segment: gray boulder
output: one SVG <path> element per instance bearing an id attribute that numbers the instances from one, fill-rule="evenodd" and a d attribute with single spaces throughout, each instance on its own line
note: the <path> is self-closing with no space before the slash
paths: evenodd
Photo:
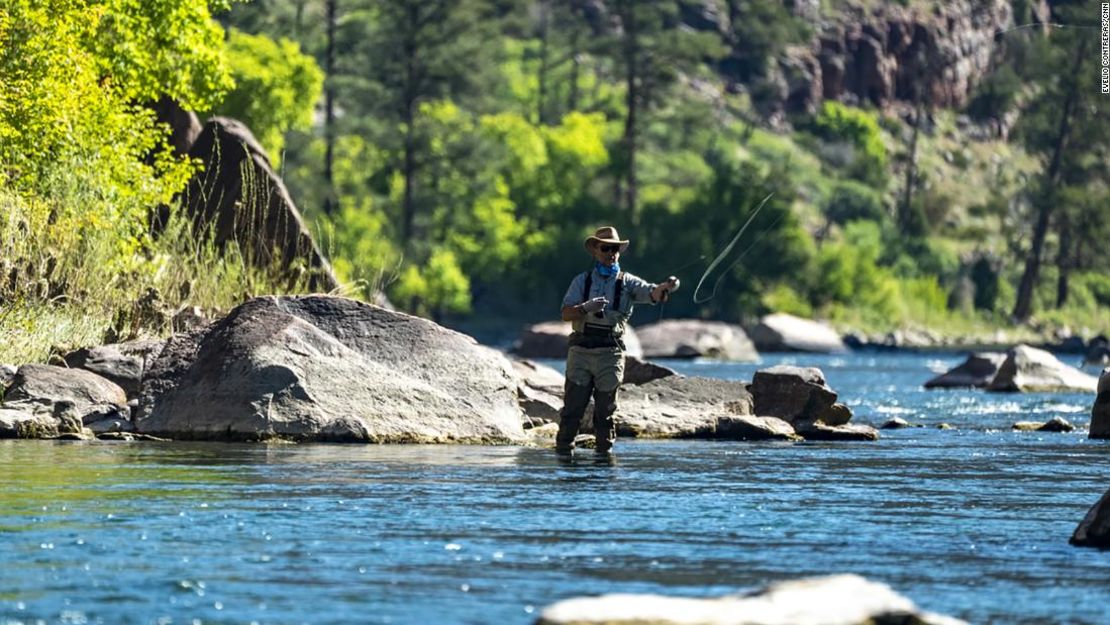
<path id="1" fill-rule="evenodd" d="M 813 367 L 799 367 L 784 365 L 780 365 L 757 371 L 754 375 L 750 389 L 754 406 L 754 414 L 780 418 L 793 424 L 817 421 L 819 415 L 832 409 L 838 396 L 827 384 L 820 369 Z"/>
<path id="2" fill-rule="evenodd" d="M 1006 354 L 995 352 L 983 352 L 970 354 L 965 362 L 946 372 L 927 381 L 923 386 L 928 389 L 937 388 L 984 388 L 988 386 L 997 374 L 999 368 L 1006 359 Z"/>
<path id="3" fill-rule="evenodd" d="M 525 328 L 515 342 L 511 350 L 514 355 L 520 358 L 566 359 L 568 347 L 568 338 L 572 331 L 570 322 L 552 321 L 532 325 Z M 632 327 L 627 327 L 623 339 L 626 348 L 625 355 L 639 358 L 643 357 L 642 346 L 636 333 Z"/>
<path id="4" fill-rule="evenodd" d="M 784 313 L 774 313 L 763 317 L 757 325 L 749 331 L 749 335 L 759 352 L 794 352 L 833 353 L 846 352 L 847 348 L 837 333 L 830 326 Z"/>
<path id="5" fill-rule="evenodd" d="M 1110 491 L 1107 491 L 1091 508 L 1077 527 L 1069 541 L 1071 545 L 1096 547 L 1102 549 L 1110 549 Z"/>
<path id="6" fill-rule="evenodd" d="M 18 367 L 8 364 L 0 364 L 0 399 L 2 399 L 4 393 L 7 388 L 14 379 L 15 375 L 18 371 Z"/>
<path id="7" fill-rule="evenodd" d="M 1075 368 L 1065 365 L 1049 352 L 1026 345 L 1019 345 L 1008 352 L 996 375 L 987 387 L 989 391 L 1006 392 L 1095 392 L 1098 379 Z"/>
<path id="8" fill-rule="evenodd" d="M 638 327 L 637 333 L 643 348 L 643 353 L 646 358 L 685 358 L 706 357 L 732 361 L 754 361 L 758 359 L 758 355 L 752 342 L 740 326 L 717 321 L 707 321 L 692 319 L 666 320 Z"/>
<path id="9" fill-rule="evenodd" d="M 751 397 L 744 382 L 697 377 L 670 376 L 639 385 L 623 387 L 615 419 L 619 436 L 646 438 L 682 438 L 763 440 L 768 439 L 793 440 L 797 438 L 789 424 L 779 419 L 757 418 L 752 411 Z"/>
<path id="10" fill-rule="evenodd" d="M 1062 417 L 1056 416 L 1044 423 L 1027 421 L 1017 422 L 1013 424 L 1012 429 L 1018 431 L 1060 432 L 1073 432 L 1076 427 Z"/>
<path id="11" fill-rule="evenodd" d="M 617 594 L 563 600 L 544 609 L 536 621 L 536 625 L 867 625 L 882 623 L 910 625 L 967 625 L 963 621 L 920 611 L 911 600 L 898 594 L 887 586 L 855 575 L 838 575 L 774 583 L 753 593 L 712 598 L 689 598 L 654 595 Z"/>
<path id="12" fill-rule="evenodd" d="M 623 380 L 623 384 L 640 385 L 658 379 L 671 376 L 678 375 L 674 370 L 655 363 L 643 360 L 633 356 L 626 356 Z"/>
<path id="13" fill-rule="evenodd" d="M 90 371 L 115 383 L 124 390 L 128 398 L 136 397 L 140 390 L 143 374 L 148 362 L 154 358 L 164 345 L 165 341 L 141 340 L 80 349 L 65 355 L 64 360 L 68 367 Z"/>
<path id="14" fill-rule="evenodd" d="M 503 443 L 524 440 L 516 383 L 510 363 L 500 352 L 478 345 L 471 337 L 443 328 L 433 322 L 340 297 L 323 296 L 269 297 L 251 299 L 217 322 L 195 332 L 172 337 L 150 367 L 143 383 L 136 429 L 139 433 L 174 438 L 230 440 L 275 439 L 393 443 Z"/>
<path id="15" fill-rule="evenodd" d="M 57 420 L 50 414 L 41 412 L 37 413 L 23 409 L 0 407 L 0 439 L 29 438 L 49 438 L 58 435 Z"/>
<path id="16" fill-rule="evenodd" d="M 130 414 L 126 394 L 118 385 L 91 372 L 49 365 L 30 364 L 20 367 L 6 393 L 1 407 L 37 414 L 60 415 L 65 412 L 85 424 L 108 417 L 127 419 Z"/>
<path id="17" fill-rule="evenodd" d="M 1097 395 L 1092 408 L 1092 418 L 1089 430 L 1089 439 L 1103 439 L 1110 438 L 1110 367 L 1103 370 L 1097 385 Z"/>
<path id="18" fill-rule="evenodd" d="M 513 370 L 517 377 L 517 388 L 520 406 L 524 415 L 524 427 L 531 428 L 547 423 L 557 423 L 562 405 L 565 379 L 562 373 L 552 368 L 530 360 L 512 360 Z"/>

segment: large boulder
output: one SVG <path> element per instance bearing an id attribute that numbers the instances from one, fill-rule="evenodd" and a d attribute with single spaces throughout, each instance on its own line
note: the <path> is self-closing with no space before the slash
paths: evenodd
<path id="1" fill-rule="evenodd" d="M 685 358 L 706 357 L 732 361 L 754 361 L 758 359 L 758 354 L 748 336 L 740 326 L 717 321 L 707 321 L 692 319 L 666 320 L 638 327 L 637 332 L 646 358 Z"/>
<path id="2" fill-rule="evenodd" d="M 139 392 L 144 372 L 149 361 L 153 359 L 164 345 L 164 341 L 152 340 L 140 340 L 79 349 L 66 355 L 64 359 L 67 366 L 71 368 L 87 370 L 113 382 L 122 388 L 129 398 L 136 397 Z"/>
<path id="3" fill-rule="evenodd" d="M 1095 392 L 1098 379 L 1075 368 L 1065 365 L 1049 352 L 1026 345 L 1019 345 L 1008 352 L 996 375 L 987 387 L 989 391 L 1008 392 Z"/>
<path id="4" fill-rule="evenodd" d="M 774 313 L 763 317 L 757 325 L 750 330 L 749 335 L 759 352 L 791 352 L 836 353 L 848 350 L 838 334 L 830 326 L 784 313 Z"/>
<path id="5" fill-rule="evenodd" d="M 176 438 L 230 440 L 285 439 L 305 441 L 514 443 L 524 438 L 515 377 L 509 362 L 500 352 L 478 345 L 471 337 L 446 329 L 430 321 L 340 297 L 323 296 L 267 297 L 247 301 L 218 322 L 194 332 L 172 337 L 146 372 L 135 427 L 139 433 Z"/>
<path id="6" fill-rule="evenodd" d="M 513 345 L 511 352 L 516 356 L 520 358 L 565 359 L 567 354 L 568 346 L 568 338 L 572 331 L 570 322 L 554 321 L 531 325 L 522 330 L 520 335 Z M 626 348 L 625 355 L 642 358 L 643 352 L 640 340 L 632 327 L 627 327 L 623 338 Z"/>
<path id="7" fill-rule="evenodd" d="M 1097 547 L 1103 549 L 1110 548 L 1110 491 L 1107 491 L 1091 508 L 1077 527 L 1069 541 L 1071 545 Z"/>
<path id="8" fill-rule="evenodd" d="M 1096 398 L 1092 407 L 1092 418 L 1089 430 L 1089 439 L 1105 439 L 1110 438 L 1110 367 L 1103 370 L 1101 376 L 1098 381 Z"/>
<path id="9" fill-rule="evenodd" d="M 752 411 L 752 402 L 745 383 L 711 378 L 670 376 L 635 386 L 626 386 L 622 388 L 615 420 L 619 436 L 646 438 L 693 438 L 716 439 L 721 438 L 755 440 L 772 439 L 793 440 L 797 438 L 791 426 L 778 419 L 757 418 Z"/>
<path id="10" fill-rule="evenodd" d="M 280 177 L 273 171 L 266 153 L 248 128 L 240 122 L 230 118 L 212 117 L 187 151 L 190 157 L 201 161 L 204 166 L 188 184 L 184 197 L 184 205 L 200 233 L 211 231 L 216 243 L 222 245 L 234 240 L 253 264 L 263 269 L 278 266 L 286 270 L 290 281 L 305 281 L 311 289 L 327 291 L 337 288 L 338 282 L 329 264 L 317 246 Z"/>
<path id="11" fill-rule="evenodd" d="M 1006 354 L 995 352 L 983 352 L 970 354 L 965 362 L 946 372 L 927 381 L 923 386 L 928 389 L 937 388 L 984 388 L 988 386 L 997 374 L 999 368 L 1006 359 Z"/>
<path id="12" fill-rule="evenodd" d="M 616 594 L 563 600 L 544 609 L 536 621 L 536 625 L 870 625 L 880 623 L 911 625 L 967 625 L 963 621 L 920 611 L 911 600 L 898 594 L 886 585 L 870 581 L 855 575 L 832 576 L 779 582 L 747 595 L 728 595 L 716 598 L 688 598 L 653 595 Z"/>
<path id="13" fill-rule="evenodd" d="M 755 372 L 750 389 L 753 401 L 754 414 L 782 419 L 790 424 L 800 436 L 808 440 L 878 440 L 879 431 L 870 426 L 849 424 L 852 414 L 850 408 L 841 403 L 837 403 L 837 394 L 828 386 L 820 369 L 812 367 L 800 367 L 780 365 Z"/>
<path id="14" fill-rule="evenodd" d="M 3 399 L 1 407 L 41 415 L 51 415 L 59 418 L 70 416 L 85 424 L 106 418 L 129 418 L 126 393 L 118 385 L 102 377 L 87 371 L 49 365 L 27 364 L 19 368 Z"/>

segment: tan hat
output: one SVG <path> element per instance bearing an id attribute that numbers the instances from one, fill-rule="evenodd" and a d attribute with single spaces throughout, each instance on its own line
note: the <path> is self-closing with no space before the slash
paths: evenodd
<path id="1" fill-rule="evenodd" d="M 629 244 L 629 240 L 621 240 L 615 227 L 609 226 L 605 226 L 597 229 L 594 234 L 588 237 L 584 243 L 586 249 L 592 253 L 592 245 L 599 244 L 607 243 L 620 245 L 620 252 L 624 252 Z"/>

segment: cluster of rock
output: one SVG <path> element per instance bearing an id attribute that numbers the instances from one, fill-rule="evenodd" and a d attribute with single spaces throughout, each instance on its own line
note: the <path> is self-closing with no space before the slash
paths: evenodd
<path id="1" fill-rule="evenodd" d="M 1018 345 L 1004 354 L 991 352 L 971 354 L 965 362 L 945 373 L 926 382 L 925 388 L 978 388 L 999 392 L 1065 392 L 1069 391 L 1090 392 L 1095 390 L 1097 383 L 1096 378 L 1061 362 L 1048 351 L 1024 345 Z"/>
<path id="2" fill-rule="evenodd" d="M 963 620 L 920 611 L 911 600 L 898 594 L 889 587 L 855 575 L 831 576 L 778 582 L 752 593 L 710 598 L 687 598 L 640 594 L 616 594 L 564 600 L 545 608 L 535 621 L 536 625 L 765 625 L 804 624 L 839 625 L 869 625 L 883 623 L 910 625 L 967 625 Z"/>

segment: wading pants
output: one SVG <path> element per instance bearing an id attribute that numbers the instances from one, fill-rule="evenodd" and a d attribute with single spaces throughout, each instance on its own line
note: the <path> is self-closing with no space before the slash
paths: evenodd
<path id="1" fill-rule="evenodd" d="M 616 431 L 613 418 L 617 405 L 617 390 L 623 378 L 624 364 L 624 353 L 618 348 L 586 348 L 571 346 L 568 351 L 564 406 L 560 414 L 560 423 L 555 447 L 559 451 L 571 451 L 574 447 L 574 439 L 578 432 L 582 418 L 592 395 L 594 399 L 594 427 L 597 451 L 606 452 L 610 450 L 616 437 Z"/>

